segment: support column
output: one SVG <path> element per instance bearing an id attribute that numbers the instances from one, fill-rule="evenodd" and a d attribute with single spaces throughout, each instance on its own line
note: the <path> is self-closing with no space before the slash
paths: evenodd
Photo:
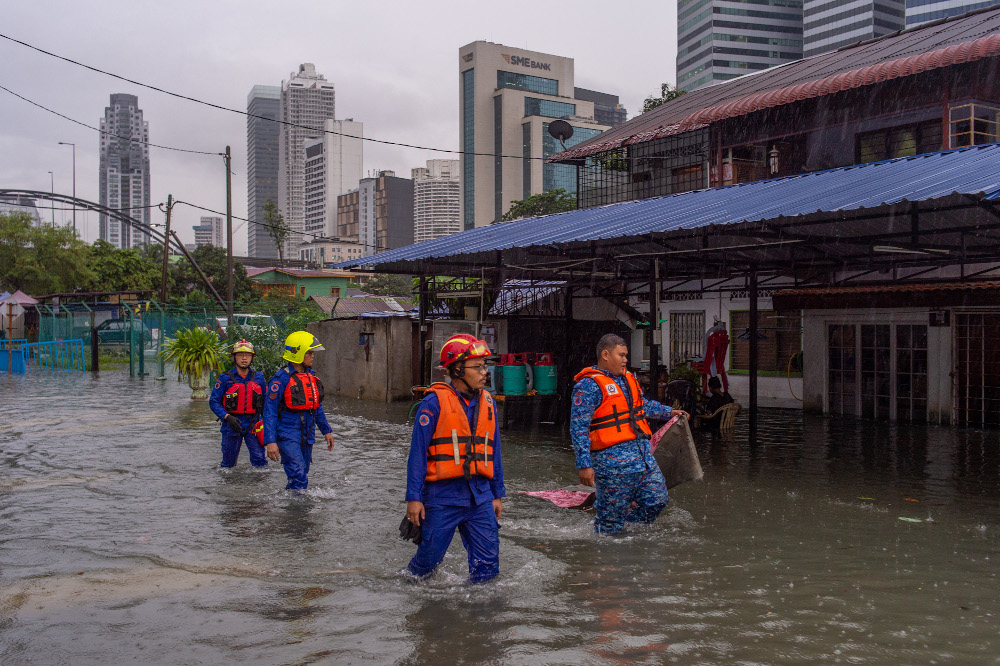
<path id="1" fill-rule="evenodd" d="M 655 400 L 657 396 L 658 371 L 659 359 L 659 346 L 655 340 L 659 329 L 659 264 L 658 259 L 653 259 L 653 269 L 650 282 L 649 305 L 650 334 L 649 355 L 649 367 L 650 371 L 649 392 L 650 398 Z"/>
<path id="2" fill-rule="evenodd" d="M 425 276 L 420 276 L 418 288 L 418 333 L 419 385 L 423 386 L 427 386 L 426 365 L 426 354 L 425 343 L 427 324 L 426 325 L 427 307 L 427 289 Z"/>
<path id="3" fill-rule="evenodd" d="M 758 288 L 757 270 L 755 266 L 751 266 L 748 289 L 749 295 L 749 427 L 749 442 L 751 446 L 756 446 L 757 433 L 758 391 L 757 378 L 759 366 L 758 344 L 759 339 Z"/>

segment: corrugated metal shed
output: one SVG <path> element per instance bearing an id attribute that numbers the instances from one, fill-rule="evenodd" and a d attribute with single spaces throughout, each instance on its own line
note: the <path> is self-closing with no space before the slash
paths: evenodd
<path id="1" fill-rule="evenodd" d="M 674 255 L 695 263 L 712 249 L 728 249 L 728 259 L 743 257 L 749 262 L 796 260 L 788 245 L 798 243 L 824 253 L 835 263 L 860 252 L 856 239 L 862 236 L 866 253 L 881 234 L 884 242 L 911 231 L 911 214 L 920 214 L 920 234 L 935 233 L 937 242 L 959 242 L 948 229 L 996 223 L 996 213 L 977 210 L 980 195 L 989 201 L 1000 196 L 1000 143 L 840 168 L 831 170 L 610 205 L 482 227 L 339 264 L 338 267 L 364 266 L 418 273 L 424 270 L 450 269 L 454 275 L 488 268 L 505 269 L 508 276 L 563 280 L 572 270 L 595 271 L 595 257 L 617 262 L 617 270 L 624 278 L 622 259 L 647 254 Z M 961 241 L 973 253 L 988 240 L 971 237 Z M 544 265 L 553 272 L 531 274 Z"/>
<path id="2" fill-rule="evenodd" d="M 687 93 L 600 135 L 549 158 L 552 162 L 574 159 L 606 150 L 698 128 L 714 121 L 804 99 L 958 63 L 997 56 L 1000 43 L 995 36 L 1000 34 L 1000 7 L 991 8 L 913 28 L 878 39 L 792 62 Z"/>

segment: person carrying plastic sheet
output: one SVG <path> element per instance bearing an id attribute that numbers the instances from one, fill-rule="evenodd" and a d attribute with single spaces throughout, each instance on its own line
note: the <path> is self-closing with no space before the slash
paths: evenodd
<path id="1" fill-rule="evenodd" d="M 487 375 L 486 359 L 490 354 L 486 343 L 468 335 L 451 336 L 442 348 L 440 362 L 449 372 L 451 383 L 434 383 L 416 411 L 407 471 L 406 518 L 412 528 L 408 537 L 418 543 L 418 549 L 408 565 L 409 573 L 419 577 L 430 576 L 441 562 L 457 528 L 468 555 L 469 583 L 487 582 L 499 574 L 499 524 L 505 492 L 496 405 L 485 387 Z"/>
<path id="2" fill-rule="evenodd" d="M 251 366 L 256 353 L 251 342 L 242 339 L 233 345 L 231 352 L 235 367 L 218 377 L 209 400 L 210 409 L 223 422 L 220 429 L 222 436 L 221 446 L 222 454 L 221 467 L 227 468 L 235 466 L 242 445 L 245 441 L 253 467 L 263 467 L 267 465 L 264 449 L 251 430 L 261 418 L 266 380 L 262 373 L 255 371 Z"/>
<path id="3" fill-rule="evenodd" d="M 278 371 L 270 381 L 264 409 L 264 439 L 268 459 L 282 462 L 288 481 L 285 489 L 298 490 L 307 489 L 316 427 L 323 433 L 329 451 L 334 448 L 334 439 L 322 405 L 324 391 L 322 383 L 312 369 L 314 352 L 325 349 L 313 335 L 305 331 L 295 331 L 286 338 L 283 358 L 289 364 Z"/>
<path id="4" fill-rule="evenodd" d="M 597 364 L 578 372 L 571 395 L 571 435 L 581 484 L 596 486 L 594 530 L 599 533 L 610 534 L 620 532 L 627 522 L 645 524 L 652 523 L 669 501 L 665 480 L 650 448 L 651 431 L 646 417 L 666 420 L 671 416 L 671 408 L 653 400 L 645 399 L 634 375 L 627 370 L 628 350 L 624 340 L 617 335 L 607 334 L 597 344 Z"/>

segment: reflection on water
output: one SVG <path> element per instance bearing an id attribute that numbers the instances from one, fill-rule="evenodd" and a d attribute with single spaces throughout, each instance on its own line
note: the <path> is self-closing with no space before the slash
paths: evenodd
<path id="1" fill-rule="evenodd" d="M 509 496 L 502 522 L 501 578 L 483 587 L 467 587 L 465 555 L 457 539 L 435 578 L 419 584 L 398 576 L 414 549 L 398 538 L 409 431 L 404 422 L 407 406 L 342 400 L 328 405 L 338 444 L 333 453 L 316 448 L 308 493 L 286 493 L 282 468 L 251 469 L 244 455 L 236 469 L 219 470 L 219 431 L 204 403 L 190 403 L 185 385 L 108 373 L 46 379 L 0 377 L 0 395 L 13 397 L 0 417 L 0 663 L 90 663 L 132 660 L 186 663 L 686 663 L 984 663 L 998 653 L 996 572 L 1000 455 L 997 433 L 832 419 L 765 410 L 756 447 L 748 447 L 744 420 L 731 440 L 695 434 L 706 480 L 673 489 L 671 504 L 653 527 L 612 539 L 595 537 L 588 512 L 562 509 L 516 491 L 559 488 L 577 483 L 568 439 L 557 428 L 505 433 L 503 444 Z"/>

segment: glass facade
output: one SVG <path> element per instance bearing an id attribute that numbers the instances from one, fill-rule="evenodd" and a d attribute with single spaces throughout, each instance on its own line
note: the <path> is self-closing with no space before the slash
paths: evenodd
<path id="1" fill-rule="evenodd" d="M 559 93 L 557 80 L 498 70 L 497 73 L 497 89 L 509 88 L 557 96 Z"/>
<path id="2" fill-rule="evenodd" d="M 502 95 L 495 95 L 494 100 L 494 221 L 501 221 L 503 213 L 503 145 L 502 141 L 503 135 Z"/>
<path id="3" fill-rule="evenodd" d="M 530 157 L 531 153 L 531 123 L 522 123 L 522 155 L 525 157 L 522 160 L 522 199 L 529 197 L 531 193 L 531 166 L 532 166 Z"/>
<path id="4" fill-rule="evenodd" d="M 524 116 L 543 116 L 555 118 L 564 118 L 576 114 L 576 105 L 571 103 L 562 102 L 530 97 L 525 97 L 524 104 Z"/>
<path id="5" fill-rule="evenodd" d="M 577 168 L 571 165 L 557 164 L 543 163 L 543 192 L 560 188 L 571 194 L 577 194 Z M 601 134 L 602 130 L 579 127 L 574 127 L 573 136 L 564 142 L 567 149 Z M 542 123 L 543 159 L 563 150 L 562 145 L 548 133 L 549 123 Z"/>
<path id="6" fill-rule="evenodd" d="M 463 134 L 462 139 L 463 163 L 462 186 L 463 208 L 463 225 L 466 230 L 474 227 L 475 212 L 474 155 L 475 150 L 474 139 L 475 124 L 474 107 L 474 69 L 469 69 L 462 73 L 462 112 Z"/>

